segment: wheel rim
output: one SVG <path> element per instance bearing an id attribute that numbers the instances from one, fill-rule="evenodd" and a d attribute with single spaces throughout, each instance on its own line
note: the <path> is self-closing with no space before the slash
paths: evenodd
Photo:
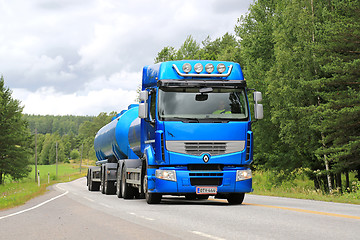
<path id="1" fill-rule="evenodd" d="M 120 169 L 118 171 L 117 179 L 117 183 L 116 187 L 117 191 L 117 195 L 120 196 L 121 190 L 121 186 L 120 182 L 122 182 L 120 180 L 121 178 L 119 173 Z"/>
<path id="2" fill-rule="evenodd" d="M 125 194 L 125 183 L 126 185 L 125 178 L 124 168 L 122 174 L 122 179 L 121 184 L 122 186 L 121 191 L 123 197 Z"/>

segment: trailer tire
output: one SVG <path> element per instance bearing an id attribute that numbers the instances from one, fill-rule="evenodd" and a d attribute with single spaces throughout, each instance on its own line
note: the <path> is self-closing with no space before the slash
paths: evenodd
<path id="1" fill-rule="evenodd" d="M 88 170 L 88 177 L 87 175 L 88 179 L 87 177 L 88 185 L 88 190 L 91 191 L 98 191 L 100 187 L 100 183 L 96 182 L 93 182 L 91 178 L 91 170 Z"/>
<path id="2" fill-rule="evenodd" d="M 111 195 L 115 194 L 116 189 L 115 188 L 114 182 L 112 181 L 106 181 L 105 179 L 105 194 L 107 195 Z"/>
<path id="3" fill-rule="evenodd" d="M 123 198 L 126 199 L 133 199 L 134 197 L 134 192 L 133 188 L 126 183 L 126 167 L 123 167 L 122 173 L 121 186 L 121 193 Z"/>
<path id="4" fill-rule="evenodd" d="M 104 194 L 105 194 L 105 171 L 103 167 L 102 166 L 101 173 L 101 181 L 100 185 L 101 193 Z"/>
<path id="5" fill-rule="evenodd" d="M 122 191 L 121 184 L 122 186 L 121 175 L 121 169 L 122 168 L 118 167 L 117 174 L 116 189 L 116 194 L 118 198 L 122 198 Z"/>
<path id="6" fill-rule="evenodd" d="M 244 199 L 245 193 L 232 193 L 227 196 L 227 200 L 230 205 L 237 205 L 242 204 L 242 203 Z"/>

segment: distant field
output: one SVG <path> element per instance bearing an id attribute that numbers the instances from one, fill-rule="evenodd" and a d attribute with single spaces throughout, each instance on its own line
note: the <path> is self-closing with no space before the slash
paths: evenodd
<path id="1" fill-rule="evenodd" d="M 38 165 L 38 169 L 40 172 L 40 188 L 35 181 L 35 166 L 32 166 L 32 171 L 27 178 L 17 182 L 6 179 L 5 184 L 0 186 L 0 210 L 18 206 L 23 204 L 27 201 L 46 192 L 46 188 L 54 183 L 70 181 L 81 177 L 85 176 L 87 172 L 87 167 L 82 167 L 82 171 L 80 175 L 79 164 L 58 164 L 58 175 L 56 178 L 56 165 Z M 50 176 L 50 183 L 48 183 L 48 172 Z"/>
<path id="2" fill-rule="evenodd" d="M 48 172 L 50 175 L 50 179 L 52 180 L 56 180 L 56 165 L 39 165 L 37 170 L 41 172 L 40 173 L 41 182 L 49 180 L 48 179 Z M 58 177 L 61 176 L 72 175 L 75 173 L 80 173 L 80 170 L 79 165 L 69 164 L 62 164 L 58 165 Z M 35 166 L 32 166 L 32 171 L 29 175 L 28 179 L 34 179 L 35 177 Z M 82 173 L 87 171 L 87 167 L 82 167 Z"/>

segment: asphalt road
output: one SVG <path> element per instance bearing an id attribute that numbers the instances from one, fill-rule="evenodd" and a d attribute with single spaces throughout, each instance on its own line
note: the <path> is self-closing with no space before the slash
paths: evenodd
<path id="1" fill-rule="evenodd" d="M 167 196 L 159 205 L 148 205 L 144 199 L 130 200 L 119 199 L 113 195 L 109 196 L 96 192 L 88 192 L 86 185 L 86 179 L 82 178 L 73 182 L 58 184 L 50 189 L 48 193 L 30 201 L 23 206 L 5 211 L 0 211 L 0 239 L 116 239 L 138 239 L 155 240 L 188 239 L 211 240 L 233 239 L 360 239 L 360 205 L 355 205 L 323 202 L 251 195 L 246 195 L 244 204 L 235 206 L 227 204 L 226 200 L 218 200 L 214 199 L 193 201 L 187 201 L 183 198 Z"/>

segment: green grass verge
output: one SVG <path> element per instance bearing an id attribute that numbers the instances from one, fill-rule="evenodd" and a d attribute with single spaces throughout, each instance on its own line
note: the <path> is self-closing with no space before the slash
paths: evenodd
<path id="1" fill-rule="evenodd" d="M 276 181 L 276 177 L 275 174 L 269 171 L 255 171 L 253 174 L 253 186 L 254 190 L 253 194 L 271 196 L 286 197 L 291 198 L 306 199 L 333 202 L 356 204 L 360 204 L 360 182 L 355 180 L 353 177 L 351 180 L 351 192 L 344 192 L 342 195 L 338 190 L 334 190 L 332 194 L 327 194 L 317 190 L 315 190 L 313 182 L 304 175 L 306 174 L 297 174 L 290 180 L 281 181 Z"/>
<path id="2" fill-rule="evenodd" d="M 360 204 L 360 182 L 356 181 L 352 178 L 351 192 L 342 194 L 336 191 L 332 194 L 325 194 L 320 191 L 316 191 L 313 186 L 313 182 L 308 179 L 304 174 L 298 174 L 290 180 L 283 181 L 279 182 L 274 173 L 267 171 L 255 171 L 253 174 L 253 182 L 254 194 L 261 195 L 284 197 L 304 199 L 355 204 Z M 32 171 L 29 175 L 29 177 L 19 182 L 10 182 L 7 179 L 6 184 L 0 186 L 0 210 L 10 208 L 24 204 L 27 201 L 46 192 L 46 188 L 50 185 L 61 182 L 71 181 L 86 175 L 87 169 L 86 167 L 82 168 L 82 174 L 79 173 L 79 165 L 71 164 L 62 164 L 58 166 L 58 177 L 56 177 L 56 165 L 46 165 L 38 166 L 38 170 L 40 170 L 41 184 L 40 188 L 34 180 L 35 176 L 34 165 Z M 48 173 L 50 173 L 50 183 L 48 183 Z"/>
<path id="3" fill-rule="evenodd" d="M 0 185 L 0 210 L 6 209 L 21 205 L 33 198 L 43 194 L 47 191 L 47 187 L 55 183 L 71 181 L 77 179 L 86 175 L 87 168 L 82 167 L 82 173 L 80 174 L 78 165 L 68 164 L 58 164 L 58 176 L 56 176 L 56 165 L 39 165 L 38 169 L 40 172 L 40 188 L 35 181 L 35 167 L 34 165 L 32 171 L 29 175 L 29 177 L 17 182 L 10 181 L 8 178 L 4 185 Z M 50 177 L 48 179 L 48 172 Z"/>

